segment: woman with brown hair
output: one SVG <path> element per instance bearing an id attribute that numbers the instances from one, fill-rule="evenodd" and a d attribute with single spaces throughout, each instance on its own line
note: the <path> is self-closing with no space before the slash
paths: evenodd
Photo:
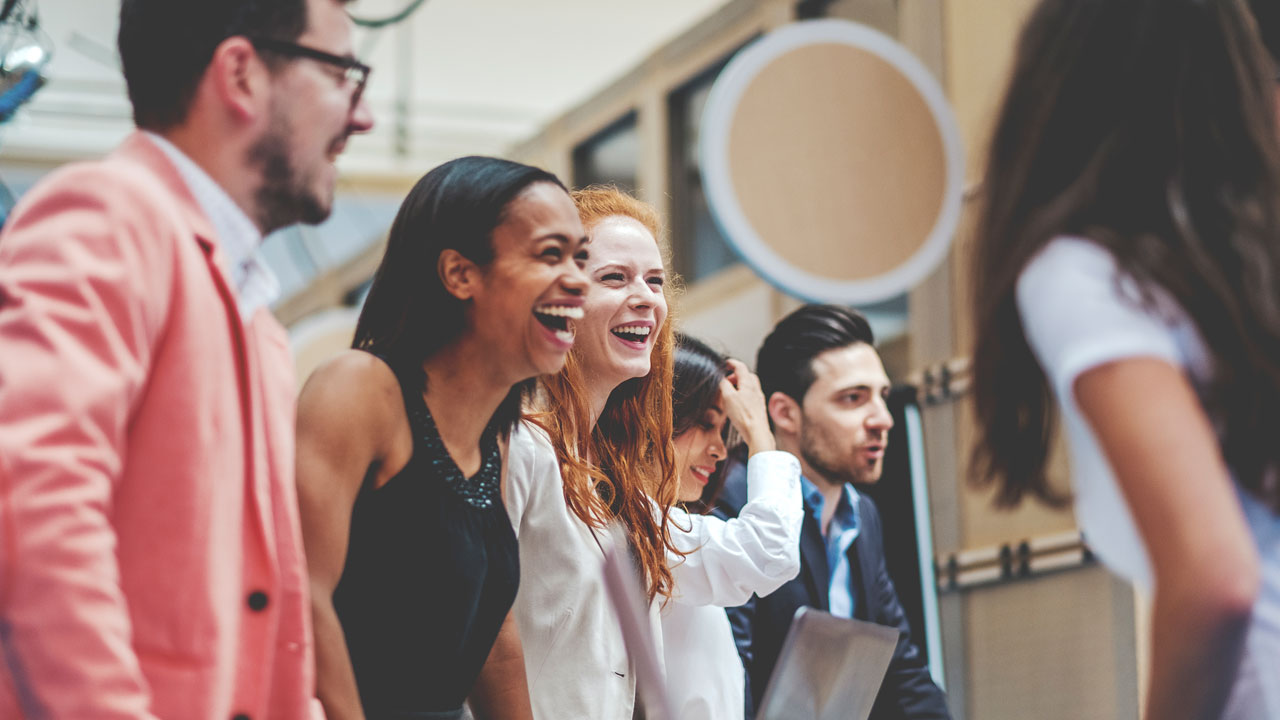
<path id="1" fill-rule="evenodd" d="M 574 322 L 574 346 L 562 371 L 541 380 L 542 397 L 530 419 L 512 432 L 505 498 L 519 541 L 524 580 L 514 605 L 535 717 L 548 720 L 573 717 L 626 720 L 633 716 L 635 683 L 618 622 L 606 595 L 601 568 L 604 553 L 614 539 L 603 527 L 616 519 L 625 528 L 630 550 L 644 576 L 650 601 L 669 598 L 673 586 L 667 555 L 675 552 L 666 520 L 676 492 L 675 456 L 672 441 L 672 362 L 674 343 L 668 308 L 666 264 L 657 214 L 651 207 L 614 189 L 589 189 L 572 194 L 589 239 L 590 256 L 585 267 L 589 283 L 581 319 Z"/>
<path id="2" fill-rule="evenodd" d="M 979 437 L 975 466 L 977 481 L 995 486 L 997 503 L 1011 507 L 1028 495 L 1059 505 L 1068 499 L 1047 481 L 1046 459 L 1059 407 L 1070 445 L 1076 516 L 1092 549 L 1110 568 L 1152 595 L 1152 643 L 1146 718 L 1280 718 L 1280 446 L 1280 171 L 1276 118 L 1276 69 L 1242 0 L 1043 0 L 1033 12 L 1021 35 L 1015 66 L 991 143 L 976 242 L 974 388 Z M 1276 37 L 1275 12 L 1262 25 L 1262 37 Z"/>
<path id="3" fill-rule="evenodd" d="M 745 672 L 725 608 L 743 605 L 755 595 L 766 596 L 800 573 L 801 528 L 804 514 L 800 462 L 790 453 L 777 450 L 760 381 L 742 362 L 724 357 L 695 338 L 678 333 L 673 375 L 675 442 L 679 482 L 677 498 L 683 505 L 671 511 L 673 541 L 686 555 L 672 560 L 675 589 L 671 602 L 661 608 L 661 625 L 668 694 L 680 720 L 742 720 L 745 712 Z M 735 517 L 726 520 L 705 513 L 723 485 L 730 427 L 744 445 L 748 498 Z"/>

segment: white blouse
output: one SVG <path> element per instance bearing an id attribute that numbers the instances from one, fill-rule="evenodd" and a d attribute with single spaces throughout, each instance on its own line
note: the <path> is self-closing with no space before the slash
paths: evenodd
<path id="1" fill-rule="evenodd" d="M 708 515 L 691 515 L 680 509 L 672 509 L 669 522 L 674 544 L 688 556 L 671 559 L 675 592 L 672 600 L 661 609 L 661 626 L 669 694 L 681 720 L 741 720 L 744 715 L 744 671 L 724 608 L 745 603 L 753 593 L 765 596 L 798 575 L 800 569 L 799 542 L 804 512 L 800 486 L 800 464 L 794 456 L 783 451 L 755 453 L 747 462 L 748 500 L 736 519 L 726 521 Z"/>
<path id="2" fill-rule="evenodd" d="M 1112 254 L 1088 239 L 1060 237 L 1052 241 L 1022 270 L 1017 287 L 1017 303 L 1027 340 L 1049 380 L 1061 407 L 1069 442 L 1077 518 L 1092 549 L 1114 571 L 1150 593 L 1153 578 L 1146 549 L 1107 460 L 1091 428 L 1074 401 L 1074 380 L 1089 369 L 1123 358 L 1148 357 L 1161 359 L 1181 369 L 1203 397 L 1213 373 L 1204 342 L 1191 320 L 1168 294 L 1156 289 L 1153 310 L 1143 308 L 1134 281 L 1120 276 Z M 1280 519 L 1249 493 L 1237 491 L 1260 556 L 1262 583 L 1246 642 L 1246 650 L 1224 720 L 1280 719 Z"/>
<path id="3" fill-rule="evenodd" d="M 602 572 L 604 549 L 614 543 L 612 532 L 588 527 L 573 514 L 566 503 L 558 460 L 544 430 L 522 422 L 511 435 L 507 458 L 505 503 L 520 544 L 520 584 L 514 607 L 524 653 L 532 706 L 536 720 L 565 720 L 579 717 L 594 720 L 632 720 L 636 684 L 617 619 L 607 594 Z"/>

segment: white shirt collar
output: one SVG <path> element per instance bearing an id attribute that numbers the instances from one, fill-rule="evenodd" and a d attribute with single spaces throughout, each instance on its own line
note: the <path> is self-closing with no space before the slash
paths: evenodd
<path id="1" fill-rule="evenodd" d="M 280 297 L 281 291 L 279 280 L 263 259 L 260 248 L 263 237 L 259 229 L 223 188 L 198 165 L 167 139 L 153 132 L 146 132 L 147 137 L 159 147 L 173 163 L 204 213 L 212 224 L 229 267 L 224 268 L 229 274 L 235 287 L 241 319 L 248 320 L 259 308 L 268 306 Z"/>

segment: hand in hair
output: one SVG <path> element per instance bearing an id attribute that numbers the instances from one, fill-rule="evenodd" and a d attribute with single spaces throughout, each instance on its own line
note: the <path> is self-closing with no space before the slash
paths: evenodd
<path id="1" fill-rule="evenodd" d="M 747 444 L 750 455 L 776 449 L 775 441 L 770 429 L 765 400 L 758 377 L 741 362 L 734 359 L 727 359 L 731 372 L 720 384 L 721 399 L 728 419 Z"/>

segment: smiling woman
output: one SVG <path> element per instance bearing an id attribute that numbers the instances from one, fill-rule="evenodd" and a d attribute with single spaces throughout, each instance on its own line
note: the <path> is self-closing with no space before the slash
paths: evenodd
<path id="1" fill-rule="evenodd" d="M 593 188 L 574 193 L 578 212 L 590 238 L 591 254 L 584 267 L 590 284 L 573 348 L 563 370 L 542 380 L 542 406 L 512 434 L 507 483 L 508 509 L 520 540 L 521 560 L 528 574 L 515 607 L 523 648 L 513 644 L 494 648 L 494 656 L 521 655 L 530 671 L 528 689 L 537 718 L 588 717 L 599 720 L 631 719 L 636 688 L 618 622 L 608 601 L 599 567 L 616 534 L 600 530 L 615 520 L 625 528 L 627 541 L 645 576 L 650 599 L 669 597 L 673 585 L 667 555 L 675 552 L 665 518 L 675 494 L 671 399 L 673 336 L 668 315 L 668 280 L 658 218 L 653 208 L 613 188 Z M 650 496 L 660 499 L 656 514 Z"/>
<path id="2" fill-rule="evenodd" d="M 675 584 L 674 601 L 662 607 L 661 626 L 669 694 L 680 718 L 739 720 L 745 713 L 745 674 L 724 607 L 745 604 L 754 594 L 767 595 L 798 574 L 800 567 L 799 549 L 802 515 L 799 462 L 792 454 L 776 450 L 759 381 L 741 362 L 725 358 L 691 336 L 678 335 L 674 377 L 674 442 L 680 483 L 679 500 L 694 507 L 710 506 L 723 481 L 727 428 L 730 424 L 747 445 L 748 501 L 734 519 L 725 519 L 673 509 L 670 520 L 674 542 L 685 554 L 671 559 Z"/>
<path id="3" fill-rule="evenodd" d="M 459 716 L 465 699 L 483 716 L 529 717 L 527 692 L 494 691 L 489 677 L 524 680 L 523 665 L 489 658 L 495 639 L 506 629 L 520 574 L 516 540 L 501 497 L 502 446 L 518 417 L 532 377 L 560 370 L 573 343 L 574 325 L 583 317 L 585 234 L 570 197 L 553 174 L 499 159 L 472 157 L 452 161 L 428 173 L 408 195 L 391 230 L 386 253 L 360 317 L 353 349 L 318 369 L 301 392 L 298 415 L 298 487 L 311 580 L 318 667 L 318 694 L 329 718 Z"/>

